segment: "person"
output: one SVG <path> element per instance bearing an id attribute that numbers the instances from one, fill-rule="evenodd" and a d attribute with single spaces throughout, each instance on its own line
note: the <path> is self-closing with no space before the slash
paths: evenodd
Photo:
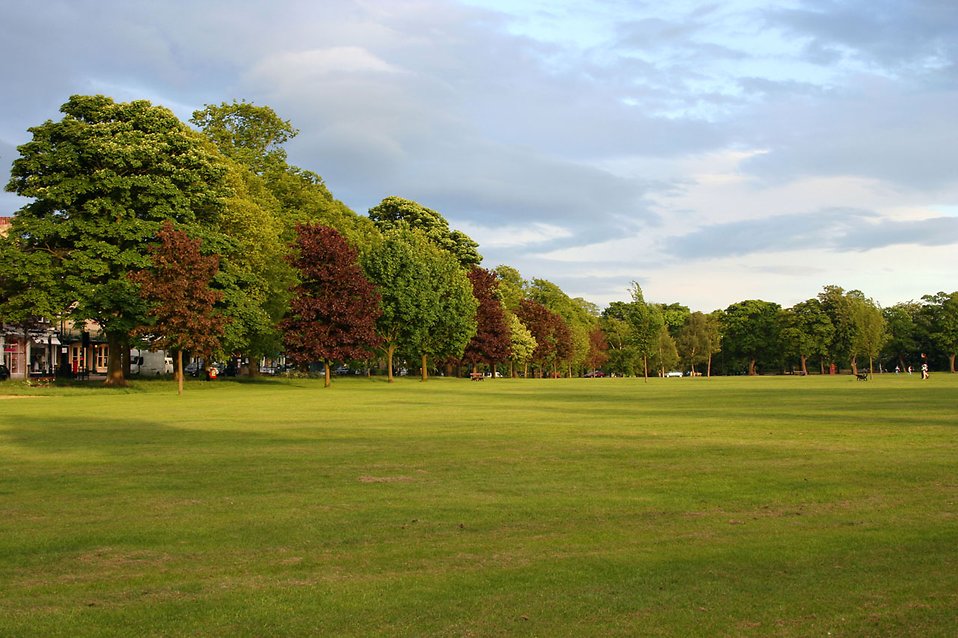
<path id="1" fill-rule="evenodd" d="M 218 374 L 217 366 L 211 365 L 207 372 L 207 379 L 210 381 L 216 381 Z"/>
<path id="2" fill-rule="evenodd" d="M 928 366 L 927 362 L 923 362 L 921 366 L 921 379 L 924 380 L 929 378 L 929 375 Z"/>
<path id="3" fill-rule="evenodd" d="M 899 374 L 900 372 L 900 366 L 898 365 L 896 365 L 895 370 L 895 374 Z"/>

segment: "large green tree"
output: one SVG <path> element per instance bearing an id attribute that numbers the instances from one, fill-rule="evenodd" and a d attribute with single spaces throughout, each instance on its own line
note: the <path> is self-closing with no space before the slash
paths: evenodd
<path id="1" fill-rule="evenodd" d="M 369 217 L 380 231 L 384 232 L 405 226 L 419 231 L 439 248 L 455 256 L 461 266 L 465 268 L 478 265 L 482 259 L 478 251 L 478 244 L 462 232 L 450 229 L 448 221 L 438 212 L 428 208 L 414 201 L 395 196 L 385 197 L 377 206 L 369 209 Z"/>
<path id="2" fill-rule="evenodd" d="M 362 264 L 370 280 L 378 286 L 382 297 L 382 313 L 377 322 L 377 330 L 383 341 L 387 359 L 388 379 L 393 380 L 393 359 L 397 349 L 421 358 L 423 381 L 428 375 L 428 357 L 461 357 L 466 345 L 475 333 L 477 303 L 472 294 L 472 285 L 452 254 L 440 249 L 422 234 L 407 227 L 400 227 L 386 232 L 380 245 L 362 257 Z"/>
<path id="3" fill-rule="evenodd" d="M 780 363 L 782 354 L 781 333 L 782 318 L 780 304 L 759 300 L 748 300 L 729 305 L 723 316 L 723 349 L 730 357 L 739 359 L 743 362 L 750 376 L 756 374 L 760 364 L 770 365 Z"/>
<path id="4" fill-rule="evenodd" d="M 823 308 L 820 300 L 813 298 L 796 304 L 785 312 L 782 334 L 783 341 L 788 353 L 798 357 L 802 374 L 808 374 L 807 363 L 808 356 L 820 356 L 822 369 L 824 373 L 824 360 L 828 353 L 828 349 L 833 337 L 835 330 L 830 318 Z"/>
<path id="5" fill-rule="evenodd" d="M 906 370 L 909 365 L 909 361 L 918 353 L 923 351 L 923 343 L 926 338 L 921 321 L 922 304 L 912 301 L 895 304 L 882 310 L 887 326 L 889 337 L 885 344 L 884 350 L 885 356 L 893 360 L 894 364 L 898 370 Z"/>
<path id="6" fill-rule="evenodd" d="M 172 112 L 143 100 L 119 104 L 106 96 L 73 96 L 60 108 L 64 118 L 31 128 L 32 140 L 17 148 L 21 156 L 14 161 L 7 190 L 33 200 L 16 213 L 9 232 L 14 251 L 29 255 L 43 254 L 43 258 L 28 261 L 40 271 L 31 293 L 43 297 L 43 306 L 55 306 L 78 321 L 95 320 L 107 336 L 109 351 L 107 385 L 124 385 L 122 354 L 128 349 L 130 332 L 145 321 L 147 306 L 140 298 L 136 285 L 127 275 L 150 265 L 146 246 L 156 235 L 163 220 L 171 220 L 190 235 L 214 241 L 214 222 L 229 192 L 224 180 L 228 168 L 222 156 L 205 139 L 178 120 Z"/>
<path id="7" fill-rule="evenodd" d="M 934 295 L 926 295 L 922 297 L 924 304 L 922 312 L 923 322 L 926 327 L 929 337 L 935 349 L 948 358 L 950 372 L 955 373 L 956 350 L 958 352 L 958 291 L 949 293 L 940 292 Z"/>

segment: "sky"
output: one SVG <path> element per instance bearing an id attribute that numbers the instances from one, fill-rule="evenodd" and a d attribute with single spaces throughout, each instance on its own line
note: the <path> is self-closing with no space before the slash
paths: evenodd
<path id="1" fill-rule="evenodd" d="M 679 303 L 707 312 L 747 299 L 765 299 L 787 307 L 817 295 L 826 284 L 859 290 L 884 306 L 958 288 L 958 7 L 954 0 L 740 1 L 518 0 L 0 0 L 0 169 L 7 179 L 17 146 L 30 140 L 29 127 L 62 117 L 58 109 L 72 94 L 105 94 L 119 101 L 146 99 L 171 109 L 184 121 L 204 105 L 243 100 L 272 108 L 300 131 L 287 146 L 290 163 L 320 174 L 334 195 L 361 215 L 391 194 L 411 199 L 439 212 L 478 242 L 486 267 L 509 264 L 528 279 L 543 278 L 599 306 L 628 299 L 632 281 L 640 285 L 648 302 Z M 0 215 L 15 213 L 27 201 L 3 192 Z"/>

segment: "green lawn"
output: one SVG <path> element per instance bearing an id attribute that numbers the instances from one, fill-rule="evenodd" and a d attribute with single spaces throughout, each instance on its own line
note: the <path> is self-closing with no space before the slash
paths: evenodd
<path id="1" fill-rule="evenodd" d="M 35 389 L 0 383 L 0 392 L 34 396 L 0 400 L 0 636 L 958 636 L 958 378 L 940 372 L 924 383 L 916 376 L 883 375 L 863 384 L 849 377 L 486 381 L 337 379 L 328 391 L 317 381 L 192 382 L 179 398 L 171 382 L 142 382 L 125 391 L 90 387 Z"/>

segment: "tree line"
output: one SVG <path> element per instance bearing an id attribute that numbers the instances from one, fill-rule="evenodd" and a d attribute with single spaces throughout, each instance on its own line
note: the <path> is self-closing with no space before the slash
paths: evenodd
<path id="1" fill-rule="evenodd" d="M 269 108 L 236 101 L 199 109 L 186 124 L 167 109 L 144 101 L 121 103 L 99 96 L 73 96 L 61 107 L 62 119 L 31 127 L 32 140 L 20 146 L 6 189 L 32 200 L 16 213 L 0 246 L 0 321 L 26 329 L 53 317 L 98 324 L 109 344 L 107 384 L 122 385 L 126 377 L 123 353 L 139 343 L 176 352 L 181 382 L 183 352 L 202 357 L 242 356 L 253 364 L 282 352 L 299 368 L 322 361 L 328 377 L 334 363 L 357 362 L 384 369 L 391 381 L 397 364 L 418 368 L 425 381 L 430 370 L 466 367 L 513 375 L 572 376 L 596 370 L 625 375 L 656 375 L 676 368 L 704 375 L 816 370 L 918 364 L 918 352 L 953 371 L 958 337 L 958 293 L 939 293 L 884 309 L 860 292 L 827 285 L 817 297 L 785 309 L 771 302 L 751 299 L 705 315 L 680 304 L 647 303 L 638 284 L 632 284 L 631 299 L 601 309 L 541 278 L 526 279 L 512 267 L 482 268 L 478 244 L 433 209 L 400 197 L 386 197 L 364 217 L 334 198 L 318 174 L 289 164 L 284 146 L 298 131 Z"/>

